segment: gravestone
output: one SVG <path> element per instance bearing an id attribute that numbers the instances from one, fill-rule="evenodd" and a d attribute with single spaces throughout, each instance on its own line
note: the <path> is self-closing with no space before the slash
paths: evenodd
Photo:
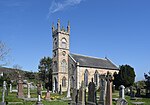
<path id="1" fill-rule="evenodd" d="M 115 105 L 128 105 L 128 102 L 124 99 L 120 98 L 117 100 L 117 104 Z"/>
<path id="2" fill-rule="evenodd" d="M 82 80 L 81 86 L 79 90 L 79 98 L 78 105 L 85 105 L 85 89 L 84 82 Z"/>
<path id="3" fill-rule="evenodd" d="M 102 105 L 106 105 L 106 101 L 105 103 L 106 99 L 106 93 L 107 83 L 105 79 L 106 76 L 105 75 L 101 75 L 99 76 L 100 80 L 100 93 L 99 104 Z"/>
<path id="4" fill-rule="evenodd" d="M 5 98 L 6 85 L 6 81 L 3 81 L 3 85 L 2 94 L 2 102 L 0 104 L 2 105 L 6 105 Z"/>
<path id="5" fill-rule="evenodd" d="M 133 86 L 130 86 L 130 98 L 134 100 L 135 96 L 135 92 L 133 90 Z"/>
<path id="6" fill-rule="evenodd" d="M 125 88 L 122 84 L 119 88 L 119 98 L 125 99 L 124 94 L 124 90 Z"/>
<path id="7" fill-rule="evenodd" d="M 108 71 L 106 78 L 107 84 L 106 97 L 106 105 L 112 105 L 112 77 Z"/>
<path id="8" fill-rule="evenodd" d="M 68 79 L 68 83 L 67 94 L 67 98 L 70 98 L 71 97 L 70 92 L 70 78 Z"/>
<path id="9" fill-rule="evenodd" d="M 130 90 L 128 86 L 126 89 L 125 87 L 125 95 L 130 95 Z"/>
<path id="10" fill-rule="evenodd" d="M 71 100 L 71 105 L 76 105 L 77 101 L 78 96 L 77 98 L 77 96 L 78 92 L 77 94 L 77 89 L 75 88 L 73 88 L 71 97 L 72 101 Z"/>
<path id="11" fill-rule="evenodd" d="M 45 95 L 44 99 L 50 101 L 51 99 L 50 98 L 50 94 L 49 87 L 47 87 L 47 91 Z"/>
<path id="12" fill-rule="evenodd" d="M 21 79 L 21 75 L 19 75 L 18 78 L 18 90 L 17 97 L 19 98 L 23 98 L 24 97 L 23 90 L 23 83 Z"/>
<path id="13" fill-rule="evenodd" d="M 12 93 L 12 84 L 10 84 L 10 93 Z"/>
<path id="14" fill-rule="evenodd" d="M 28 83 L 27 84 L 27 98 L 31 98 L 30 91 L 30 85 L 32 84 Z"/>
<path id="15" fill-rule="evenodd" d="M 136 90 L 136 95 L 134 96 L 139 97 L 141 96 L 141 90 L 138 86 Z"/>
<path id="16" fill-rule="evenodd" d="M 36 105 L 43 105 L 41 101 L 41 84 L 39 82 L 37 85 L 37 89 L 38 99 Z"/>
<path id="17" fill-rule="evenodd" d="M 92 77 L 92 82 L 89 83 L 88 88 L 88 100 L 87 104 L 90 105 L 96 105 L 96 87 L 93 81 L 93 79 Z"/>
<path id="18" fill-rule="evenodd" d="M 60 89 L 59 94 L 62 95 L 62 88 L 60 84 Z"/>
<path id="19" fill-rule="evenodd" d="M 115 93 L 115 85 L 113 85 L 112 89 L 112 93 Z"/>

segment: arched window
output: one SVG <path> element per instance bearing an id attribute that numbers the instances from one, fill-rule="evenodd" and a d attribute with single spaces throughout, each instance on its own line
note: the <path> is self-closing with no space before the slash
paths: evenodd
<path id="1" fill-rule="evenodd" d="M 61 41 L 61 44 L 62 48 L 66 48 L 67 46 L 67 42 L 65 38 L 64 37 Z"/>
<path id="2" fill-rule="evenodd" d="M 97 70 L 96 69 L 94 76 L 94 81 L 97 86 L 98 84 L 98 80 L 99 74 Z"/>
<path id="3" fill-rule="evenodd" d="M 66 77 L 63 77 L 62 80 L 62 87 L 66 87 Z"/>
<path id="4" fill-rule="evenodd" d="M 88 70 L 86 68 L 84 75 L 84 80 L 85 86 L 88 86 Z"/>
<path id="5" fill-rule="evenodd" d="M 57 39 L 55 37 L 54 42 L 54 50 L 57 46 Z"/>
<path id="6" fill-rule="evenodd" d="M 61 64 L 62 72 L 66 72 L 67 66 L 66 60 L 63 60 Z"/>

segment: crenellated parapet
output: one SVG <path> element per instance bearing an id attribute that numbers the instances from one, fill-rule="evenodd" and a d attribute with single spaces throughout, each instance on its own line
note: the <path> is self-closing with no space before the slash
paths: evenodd
<path id="1" fill-rule="evenodd" d="M 65 29 L 63 25 L 62 28 L 60 24 L 60 19 L 58 19 L 57 23 L 57 27 L 56 29 L 53 22 L 52 27 L 52 34 L 54 35 L 58 33 L 67 34 L 65 35 L 70 35 L 70 22 L 68 21 L 67 29 Z"/>

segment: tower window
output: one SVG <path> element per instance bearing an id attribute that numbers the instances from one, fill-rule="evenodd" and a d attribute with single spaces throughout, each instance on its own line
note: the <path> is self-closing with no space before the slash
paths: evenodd
<path id="1" fill-rule="evenodd" d="M 61 64 L 62 70 L 62 72 L 66 72 L 67 66 L 66 60 L 63 60 Z"/>
<path id="2" fill-rule="evenodd" d="M 63 77 L 62 80 L 62 86 L 65 87 L 66 87 L 66 77 Z"/>
<path id="3" fill-rule="evenodd" d="M 67 46 L 67 42 L 65 38 L 64 38 L 61 40 L 62 44 L 61 43 L 62 48 L 66 48 Z"/>
<path id="4" fill-rule="evenodd" d="M 54 50 L 57 46 L 57 39 L 55 37 L 54 42 Z"/>

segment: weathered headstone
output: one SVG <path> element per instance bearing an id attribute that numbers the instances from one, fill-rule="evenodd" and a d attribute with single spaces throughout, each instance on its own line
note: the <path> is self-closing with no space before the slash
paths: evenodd
<path id="1" fill-rule="evenodd" d="M 106 95 L 107 83 L 105 79 L 105 75 L 101 75 L 99 76 L 100 78 L 100 93 L 99 104 L 102 105 L 106 105 L 106 101 L 105 103 L 106 99 Z"/>
<path id="2" fill-rule="evenodd" d="M 124 90 L 126 88 L 122 85 L 118 88 L 120 89 L 119 92 L 119 98 L 125 99 L 124 94 Z"/>
<path id="3" fill-rule="evenodd" d="M 119 88 L 119 99 L 117 100 L 117 104 L 115 105 L 127 105 L 128 103 L 126 99 L 125 98 L 124 93 L 125 95 L 124 90 L 125 88 L 122 84 Z"/>
<path id="4" fill-rule="evenodd" d="M 135 92 L 133 90 L 133 86 L 131 86 L 130 89 L 130 98 L 133 99 L 135 98 Z"/>
<path id="5" fill-rule="evenodd" d="M 62 95 L 62 88 L 60 84 L 60 89 L 59 94 Z"/>
<path id="6" fill-rule="evenodd" d="M 32 84 L 28 83 L 27 84 L 27 98 L 31 98 L 30 91 L 30 85 Z"/>
<path id="7" fill-rule="evenodd" d="M 72 98 L 71 105 L 76 105 L 77 101 L 77 93 L 78 95 L 77 90 L 78 89 L 74 88 L 72 90 L 71 100 Z"/>
<path id="8" fill-rule="evenodd" d="M 47 87 L 47 91 L 44 98 L 45 99 L 49 101 L 52 100 L 50 98 L 50 94 L 49 87 Z"/>
<path id="9" fill-rule="evenodd" d="M 85 90 L 84 83 L 83 80 L 80 88 L 79 91 L 79 98 L 78 105 L 85 105 Z"/>
<path id="10" fill-rule="evenodd" d="M 88 88 L 88 100 L 87 104 L 90 105 L 96 105 L 96 87 L 93 81 L 93 79 L 92 77 L 92 82 L 89 83 Z"/>
<path id="11" fill-rule="evenodd" d="M 67 98 L 70 98 L 71 97 L 70 92 L 70 78 L 68 79 L 68 83 L 67 94 Z"/>
<path id="12" fill-rule="evenodd" d="M 41 101 L 41 84 L 39 82 L 37 85 L 37 88 L 38 100 L 36 104 L 37 105 L 43 105 Z"/>
<path id="13" fill-rule="evenodd" d="M 6 81 L 3 81 L 3 85 L 2 94 L 2 102 L 0 104 L 2 105 L 6 105 L 5 101 L 5 97 L 6 85 Z"/>
<path id="14" fill-rule="evenodd" d="M 141 96 L 141 90 L 138 86 L 136 90 L 136 95 L 134 96 L 139 97 Z"/>
<path id="15" fill-rule="evenodd" d="M 21 79 L 21 75 L 19 75 L 18 78 L 19 79 L 18 82 L 18 90 L 17 97 L 19 98 L 23 98 L 24 97 L 23 90 L 23 83 Z"/>
<path id="16" fill-rule="evenodd" d="M 112 77 L 109 73 L 108 71 L 106 78 L 107 84 L 106 97 L 106 105 L 112 105 Z"/>
<path id="17" fill-rule="evenodd" d="M 10 93 L 12 93 L 12 84 L 10 84 Z"/>
<path id="18" fill-rule="evenodd" d="M 125 95 L 130 95 L 130 91 L 129 87 L 126 87 L 125 90 Z"/>
<path id="19" fill-rule="evenodd" d="M 128 105 L 128 102 L 124 99 L 120 98 L 117 100 L 117 104 L 115 105 Z"/>
<path id="20" fill-rule="evenodd" d="M 112 88 L 112 93 L 115 93 L 115 85 L 113 85 Z"/>

